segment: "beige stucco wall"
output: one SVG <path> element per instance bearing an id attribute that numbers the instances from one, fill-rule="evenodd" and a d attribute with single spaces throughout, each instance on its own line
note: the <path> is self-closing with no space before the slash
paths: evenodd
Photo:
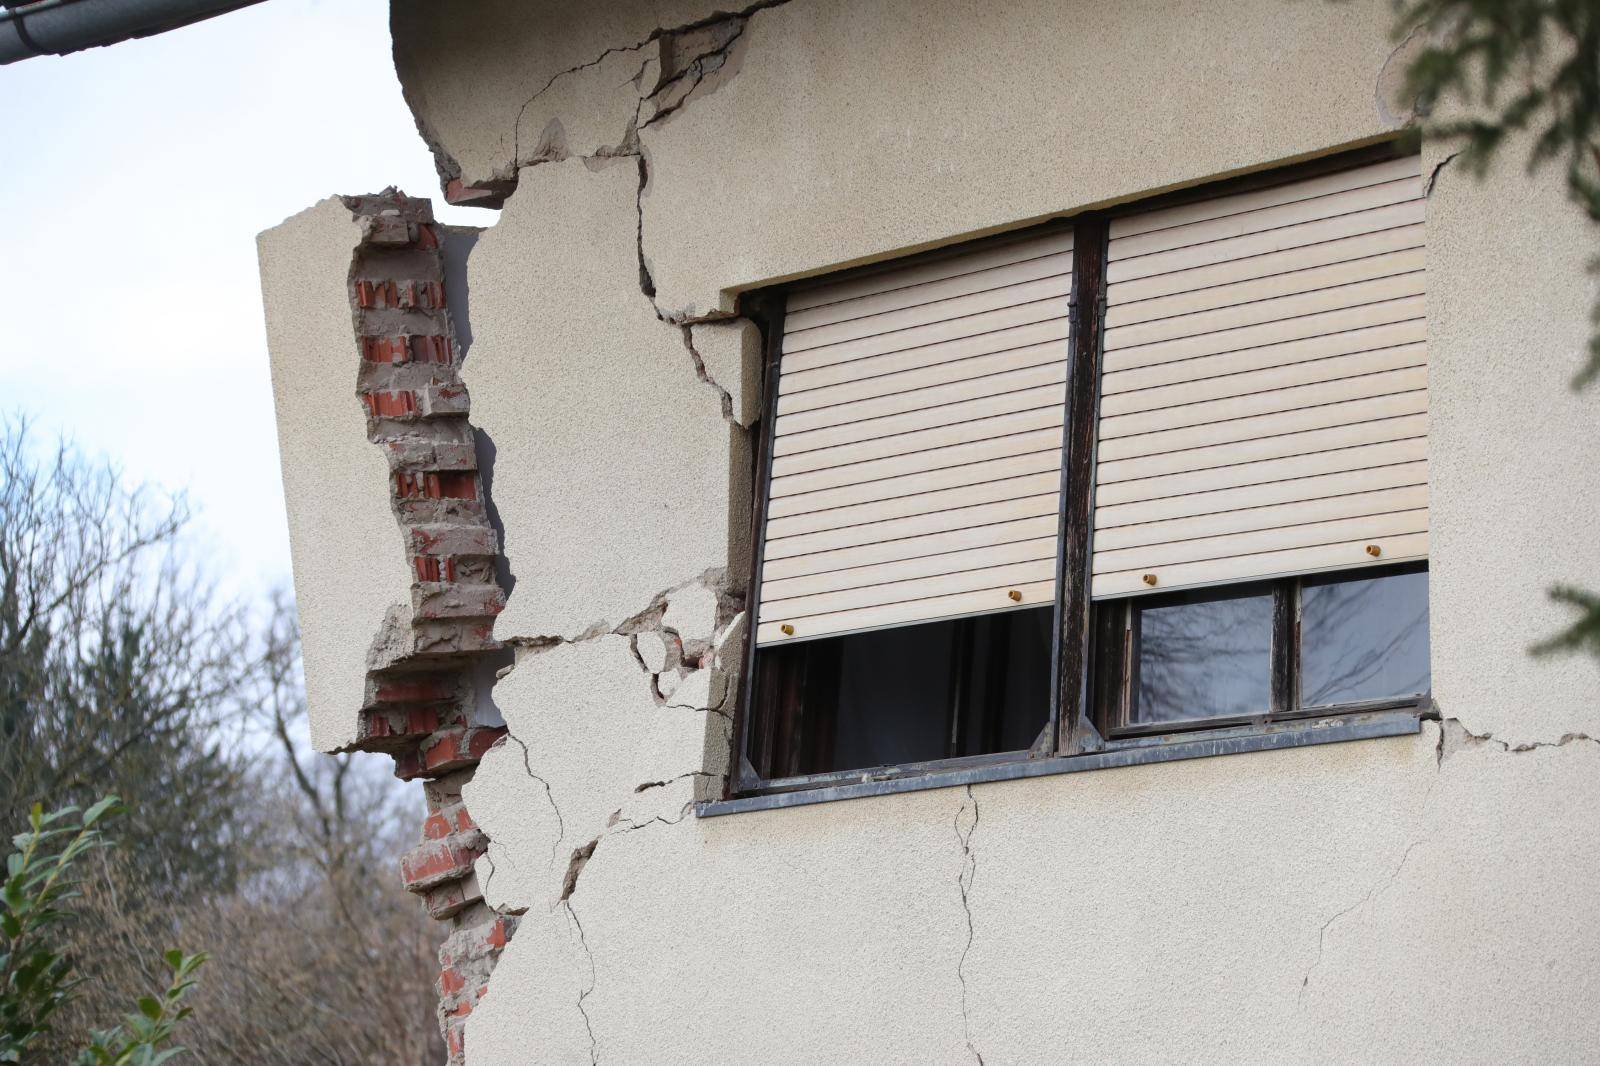
<path id="1" fill-rule="evenodd" d="M 473 423 L 495 443 L 494 495 L 516 584 L 495 632 L 520 652 L 494 693 L 513 738 L 486 756 L 464 799 L 492 843 L 478 870 L 489 904 L 524 917 L 466 1031 L 469 1063 L 1244 1061 L 1590 1061 L 1600 1058 L 1600 775 L 1600 673 L 1589 659 L 1530 659 L 1525 648 L 1565 621 L 1543 593 L 1554 582 L 1600 583 L 1600 447 L 1593 432 L 1600 401 L 1565 390 L 1587 335 L 1589 229 L 1543 177 L 1533 184 L 1511 165 L 1481 184 L 1446 164 L 1429 206 L 1433 682 L 1445 721 L 1410 737 L 984 785 L 713 819 L 689 813 L 724 772 L 748 488 L 744 481 L 756 372 L 746 326 L 680 323 L 730 313 L 738 290 L 1368 141 L 1394 129 L 1389 4 L 1294 0 L 960 3 L 949 0 L 796 0 L 758 10 L 679 107 L 657 89 L 673 61 L 652 34 L 705 16 L 691 4 L 483 4 L 475 19 L 416 0 L 396 2 L 396 56 L 420 120 L 469 181 L 520 171 L 517 191 L 471 255 Z M 294 420 L 281 430 L 322 440 L 349 433 L 335 454 L 360 462 L 361 430 Z M 327 515 L 296 519 L 324 539 L 354 536 Z M 1447 153 L 1425 146 L 1427 171 Z"/>

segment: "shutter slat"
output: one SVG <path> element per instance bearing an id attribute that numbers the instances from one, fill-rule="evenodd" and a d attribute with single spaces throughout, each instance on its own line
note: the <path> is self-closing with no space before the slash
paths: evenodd
<path id="1" fill-rule="evenodd" d="M 1249 346 L 1230 336 L 1217 336 L 1290 320 L 1303 321 L 1320 313 L 1341 313 L 1352 307 L 1419 296 L 1425 291 L 1425 275 L 1420 271 L 1309 292 L 1236 304 L 1212 310 L 1120 327 L 1106 331 L 1105 351 L 1109 352 L 1164 343 L 1175 344 L 1187 341 L 1230 349 Z"/>
<path id="2" fill-rule="evenodd" d="M 1414 176 L 1296 201 L 1254 209 L 1213 219 L 1122 237 L 1112 236 L 1109 242 L 1110 254 L 1118 259 L 1128 259 L 1187 246 L 1224 240 L 1248 234 L 1326 219 L 1407 201 L 1421 195 L 1420 179 Z"/>
<path id="3" fill-rule="evenodd" d="M 1426 364 L 1426 349 L 1423 343 L 1362 352 L 1315 361 L 1279 366 L 1104 396 L 1101 405 L 1102 418 L 1184 407 L 1209 401 L 1335 381 Z M 1183 412 L 1172 410 L 1173 415 L 1181 417 Z"/>
<path id="4" fill-rule="evenodd" d="M 1099 454 L 1105 462 L 1165 453 L 1186 451 L 1265 438 L 1302 433 L 1312 429 L 1344 427 L 1359 423 L 1425 412 L 1427 408 L 1426 390 L 1420 388 L 1412 391 L 1359 399 L 1213 423 L 1102 440 L 1099 446 Z"/>
<path id="5" fill-rule="evenodd" d="M 1026 518 L 1057 514 L 1058 492 L 995 502 L 933 514 L 926 514 L 798 535 L 767 541 L 764 559 L 771 560 L 843 548 L 851 548 L 938 532 L 995 525 Z"/>
<path id="6" fill-rule="evenodd" d="M 1119 283 L 1291 249 L 1423 222 L 1426 203 L 1419 193 L 1418 198 L 1401 203 L 1265 231 L 1107 263 L 1107 283 L 1113 287 Z"/>
<path id="7" fill-rule="evenodd" d="M 1046 385 L 1065 383 L 1066 367 L 1058 349 L 1053 360 L 1036 365 L 1007 370 L 1000 370 L 970 379 L 929 386 L 786 414 L 779 413 L 776 430 L 780 434 L 792 434 L 868 421 L 892 415 L 950 405 L 960 401 L 1016 392 Z"/>
<path id="8" fill-rule="evenodd" d="M 763 581 L 828 573 L 889 562 L 931 557 L 977 548 L 1009 545 L 1020 541 L 1056 536 L 1058 516 L 1051 514 L 957 530 L 949 530 L 860 546 L 815 552 L 778 559 L 768 559 L 763 566 Z"/>
<path id="9" fill-rule="evenodd" d="M 1059 440 L 1055 447 L 1018 455 L 931 471 L 855 483 L 816 491 L 781 495 L 771 500 L 767 511 L 769 519 L 829 510 L 874 501 L 883 501 L 962 486 L 1003 480 L 1025 475 L 1059 470 L 1061 459 Z"/>
<path id="10" fill-rule="evenodd" d="M 1055 559 L 1057 543 L 1053 535 L 1006 543 L 986 544 L 974 549 L 915 557 L 870 565 L 855 566 L 789 578 L 768 580 L 763 583 L 764 600 L 782 600 L 825 592 L 862 588 L 915 578 L 970 571 L 993 565 Z"/>
<path id="11" fill-rule="evenodd" d="M 976 337 L 1003 329 L 1062 318 L 1067 314 L 1068 298 L 1066 293 L 1047 298 L 982 312 L 959 318 L 931 323 L 877 336 L 866 337 L 796 353 L 784 373 L 805 371 L 875 357 L 904 352 L 944 342 Z"/>
<path id="12" fill-rule="evenodd" d="M 1097 468 L 1097 484 L 1107 485 L 1132 479 L 1145 479 L 1191 471 L 1204 471 L 1269 460 L 1426 436 L 1428 421 L 1426 413 L 1408 416 L 1337 425 L 1317 430 L 1225 443 L 1215 446 L 1163 453 L 1114 462 L 1101 462 Z"/>
<path id="13" fill-rule="evenodd" d="M 952 445 L 971 444 L 1035 430 L 1057 429 L 1064 424 L 1064 407 L 1055 405 L 888 437 L 789 455 L 775 456 L 773 463 L 774 478 L 876 459 L 915 454 L 920 455 Z"/>
<path id="14" fill-rule="evenodd" d="M 1427 366 L 1419 363 L 1400 368 L 1275 389 L 1270 389 L 1123 415 L 1101 417 L 1101 441 L 1193 426 L 1225 424 L 1253 416 L 1300 410 L 1335 403 L 1425 389 L 1427 384 Z"/>
<path id="15" fill-rule="evenodd" d="M 1247 280 L 1264 278 L 1311 268 L 1352 261 L 1422 245 L 1424 226 L 1420 222 L 1374 232 L 1342 237 L 1293 248 L 1158 274 L 1148 277 L 1114 283 L 1108 287 L 1108 301 L 1135 306 L 1143 302 L 1190 292 L 1197 292 Z"/>
<path id="16" fill-rule="evenodd" d="M 872 326 L 890 313 L 941 302 L 1071 272 L 1072 257 L 1069 251 L 985 268 L 949 278 L 912 285 L 862 298 L 825 305 L 786 316 L 785 324 L 786 337 L 792 336 L 803 347 L 809 347 L 818 336 L 857 336 L 879 331 Z M 856 327 L 831 334 L 847 323 L 860 323 Z"/>
<path id="17" fill-rule="evenodd" d="M 1002 264 L 1021 261 L 1043 255 L 1072 251 L 1073 239 L 1071 230 L 1059 230 L 1048 233 L 1001 239 L 975 251 L 933 258 L 912 266 L 887 264 L 878 270 L 857 275 L 849 279 L 796 289 L 787 299 L 788 314 L 795 314 L 827 304 L 834 304 L 968 273 Z"/>
<path id="18" fill-rule="evenodd" d="M 1425 532 L 1428 527 L 1428 513 L 1426 507 L 1410 510 L 1260 530 L 1246 531 L 1211 537 L 1095 552 L 1094 574 L 1136 570 L 1157 575 L 1159 588 L 1163 583 L 1170 589 L 1171 581 L 1161 582 L 1163 568 L 1170 565 L 1281 551 L 1286 549 L 1344 542 L 1365 536 L 1376 543 L 1383 537 Z M 1376 561 L 1370 555 L 1366 562 Z"/>
<path id="19" fill-rule="evenodd" d="M 792 636 L 784 634 L 780 628 L 786 622 L 777 620 L 759 624 L 756 631 L 758 645 L 762 645 L 892 626 L 914 624 L 1049 604 L 1054 601 L 1055 581 L 1051 580 L 1015 586 L 999 585 L 989 589 L 890 605 L 869 607 L 793 620 L 795 632 Z M 1020 598 L 1013 601 L 1008 594 L 1014 590 Z"/>
<path id="20" fill-rule="evenodd" d="M 1228 376 L 1300 363 L 1424 342 L 1426 338 L 1426 323 L 1421 317 L 1394 323 L 1345 331 L 1292 342 L 1213 355 L 1104 374 L 1101 394 L 1107 397 L 1138 390 Z"/>
<path id="21" fill-rule="evenodd" d="M 1372 165 L 1114 223 L 1109 244 L 1107 310 L 1097 442 L 1091 593 L 1098 599 L 1338 567 L 1356 567 L 1425 555 L 1428 524 L 1426 282 L 1420 174 L 1415 158 Z"/>
<path id="22" fill-rule="evenodd" d="M 1212 198 L 1120 218 L 1111 222 L 1110 237 L 1119 238 L 1306 199 L 1420 175 L 1420 158 L 1415 156 L 1406 156 L 1370 166 L 1342 170 L 1303 181 L 1256 189 L 1232 195 Z"/>
<path id="23" fill-rule="evenodd" d="M 1101 541 L 1101 533 L 1112 528 L 1219 513 L 1292 501 L 1312 500 L 1379 489 L 1426 484 L 1427 465 L 1424 460 L 1378 466 L 1225 488 L 1215 488 L 1118 504 L 1097 506 L 1095 513 L 1096 546 L 1114 547 Z"/>
<path id="24" fill-rule="evenodd" d="M 1015 590 L 1027 605 L 1052 596 L 1057 563 L 1071 279 L 1070 243 L 1058 231 L 854 279 L 804 307 L 791 297 L 781 351 L 757 620 L 757 645 L 1018 607 Z"/>
<path id="25" fill-rule="evenodd" d="M 1119 303 L 1108 310 L 1106 320 L 1107 329 L 1146 323 L 1277 298 L 1329 289 L 1347 285 L 1421 271 L 1425 265 L 1424 249 L 1418 245 L 1378 255 L 1192 291 L 1131 303 Z"/>
<path id="26" fill-rule="evenodd" d="M 1393 563 L 1426 559 L 1428 552 L 1428 532 L 1364 538 L 1273 552 L 1231 556 L 1219 559 L 1168 566 L 1160 569 L 1157 586 L 1148 586 L 1143 580 L 1144 571 L 1136 569 L 1094 576 L 1090 593 L 1095 599 L 1165 592 L 1175 588 L 1190 588 L 1278 578 L 1334 570 L 1351 569 L 1375 563 Z M 1366 547 L 1373 544 L 1379 546 L 1383 556 L 1376 560 L 1367 554 Z"/>
<path id="27" fill-rule="evenodd" d="M 780 412 L 784 411 L 783 399 L 800 400 L 806 393 L 848 383 L 864 382 L 886 376 L 968 360 L 1067 340 L 1070 328 L 1064 318 L 1047 316 L 1041 320 L 900 351 L 802 371 L 784 370 L 779 379 Z"/>
<path id="28" fill-rule="evenodd" d="M 1377 469 L 1427 459 L 1426 437 L 1412 438 L 1264 459 L 1218 468 L 1203 469 L 1101 484 L 1095 488 L 1096 514 L 1127 505 L 1249 486 L 1270 486 L 1312 477 Z"/>
<path id="29" fill-rule="evenodd" d="M 1324 522 L 1427 508 L 1427 487 L 1425 481 L 1397 487 L 1318 498 L 1299 498 L 1282 504 L 1262 506 L 1253 504 L 1246 508 L 1114 527 L 1096 531 L 1095 550 L 1108 555 L 1121 550 L 1303 526 Z"/>
<path id="30" fill-rule="evenodd" d="M 938 472 L 1026 454 L 1062 450 L 1062 433 L 1059 423 L 1056 427 L 995 437 L 872 460 L 772 478 L 771 503 L 821 490 L 858 485 L 910 475 L 934 475 Z"/>
<path id="31" fill-rule="evenodd" d="M 1063 344 L 1056 340 L 906 371 L 867 378 L 780 396 L 777 406 L 779 417 L 881 397 L 895 396 L 902 393 L 915 395 L 918 390 L 959 382 L 977 382 L 995 375 L 1062 361 Z"/>
<path id="32" fill-rule="evenodd" d="M 917 515 L 945 513 L 957 509 L 1047 493 L 1060 486 L 1059 460 L 1053 468 L 1044 472 L 978 482 L 953 488 L 912 494 L 770 519 L 768 523 L 768 539 L 779 539 L 813 532 L 865 525 Z"/>
<path id="33" fill-rule="evenodd" d="M 1104 368 L 1111 372 L 1263 347 L 1423 317 L 1425 309 L 1425 296 L 1416 295 L 1342 308 L 1191 337 L 1183 337 L 1105 353 Z"/>
<path id="34" fill-rule="evenodd" d="M 917 432 L 1040 409 L 1060 408 L 1064 402 L 1064 386 L 1060 383 L 1008 392 L 1000 395 L 943 404 L 935 407 L 861 420 L 856 422 L 796 433 L 785 433 L 781 416 L 775 431 L 773 456 L 780 457 L 866 441 L 907 436 Z"/>
<path id="35" fill-rule="evenodd" d="M 1055 298 L 1066 299 L 1070 286 L 1070 264 L 1067 273 L 877 315 L 807 330 L 794 338 L 793 354 L 797 357 L 808 351 L 836 351 L 855 342 L 888 340 L 892 343 L 896 338 L 917 329 L 928 329 L 953 322 L 958 330 L 962 321 L 981 314 Z M 789 353 L 789 334 L 785 333 L 785 351 Z"/>
<path id="36" fill-rule="evenodd" d="M 1049 581 L 1054 577 L 1056 561 L 1052 552 L 1048 557 L 1027 562 L 1008 564 L 989 564 L 972 570 L 783 600 L 763 599 L 759 621 L 792 620 L 868 607 L 880 607 L 974 591 Z M 1002 597 L 993 606 L 999 607 L 1009 606 L 1011 602 Z"/>

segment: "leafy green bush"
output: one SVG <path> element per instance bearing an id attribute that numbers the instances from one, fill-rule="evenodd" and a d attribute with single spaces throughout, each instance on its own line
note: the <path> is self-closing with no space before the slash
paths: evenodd
<path id="1" fill-rule="evenodd" d="M 5 882 L 0 889 L 0 1063 L 21 1063 L 25 1054 L 51 1031 L 50 1018 L 69 1000 L 81 981 L 74 976 L 73 960 L 56 946 L 62 941 L 57 928 L 71 916 L 67 904 L 80 895 L 73 865 L 91 851 L 109 846 L 99 826 L 123 809 L 115 796 L 104 798 L 83 811 L 72 805 L 46 814 L 37 803 L 30 809 L 29 830 L 13 837 L 14 852 L 7 857 Z M 93 1034 L 91 1043 L 78 1057 L 79 1066 L 158 1066 L 182 1051 L 177 1046 L 164 1049 L 189 1011 L 181 1002 L 195 985 L 194 974 L 207 957 L 171 951 L 164 958 L 173 976 L 161 996 L 143 996 L 123 1024 Z"/>

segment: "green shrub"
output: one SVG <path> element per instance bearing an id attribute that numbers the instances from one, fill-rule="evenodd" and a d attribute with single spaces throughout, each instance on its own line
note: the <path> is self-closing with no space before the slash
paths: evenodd
<path id="1" fill-rule="evenodd" d="M 115 796 L 104 798 L 84 811 L 72 805 L 46 814 L 36 803 L 29 814 L 29 829 L 13 838 L 14 851 L 7 858 L 4 886 L 0 888 L 0 1063 L 16 1063 L 51 1030 L 50 1018 L 70 999 L 81 981 L 74 974 L 73 960 L 61 949 L 61 925 L 70 917 L 69 903 L 80 895 L 74 865 L 89 852 L 109 846 L 99 826 L 123 809 Z M 181 1052 L 182 1048 L 168 1047 L 178 1024 L 190 1011 L 181 1003 L 195 984 L 193 975 L 207 957 L 172 951 L 164 955 L 172 977 L 162 995 L 140 997 L 136 1010 L 120 1025 L 93 1034 L 90 1046 L 79 1052 L 79 1066 L 157 1066 Z"/>

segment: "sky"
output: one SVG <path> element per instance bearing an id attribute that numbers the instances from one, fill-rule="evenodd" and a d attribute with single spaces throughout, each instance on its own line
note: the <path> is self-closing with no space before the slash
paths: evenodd
<path id="1" fill-rule="evenodd" d="M 433 164 L 403 101 L 390 56 L 386 0 L 270 0 L 163 35 L 63 57 L 41 57 L 0 68 L 0 410 L 29 414 L 43 437 L 67 436 L 88 453 L 110 457 L 132 482 L 186 491 L 198 515 L 193 538 L 224 589 L 251 598 L 289 580 L 289 555 L 255 248 L 255 235 L 330 194 L 376 191 L 390 184 L 434 199 L 439 218 L 482 225 L 494 218 L 490 212 L 441 206 Z"/>

